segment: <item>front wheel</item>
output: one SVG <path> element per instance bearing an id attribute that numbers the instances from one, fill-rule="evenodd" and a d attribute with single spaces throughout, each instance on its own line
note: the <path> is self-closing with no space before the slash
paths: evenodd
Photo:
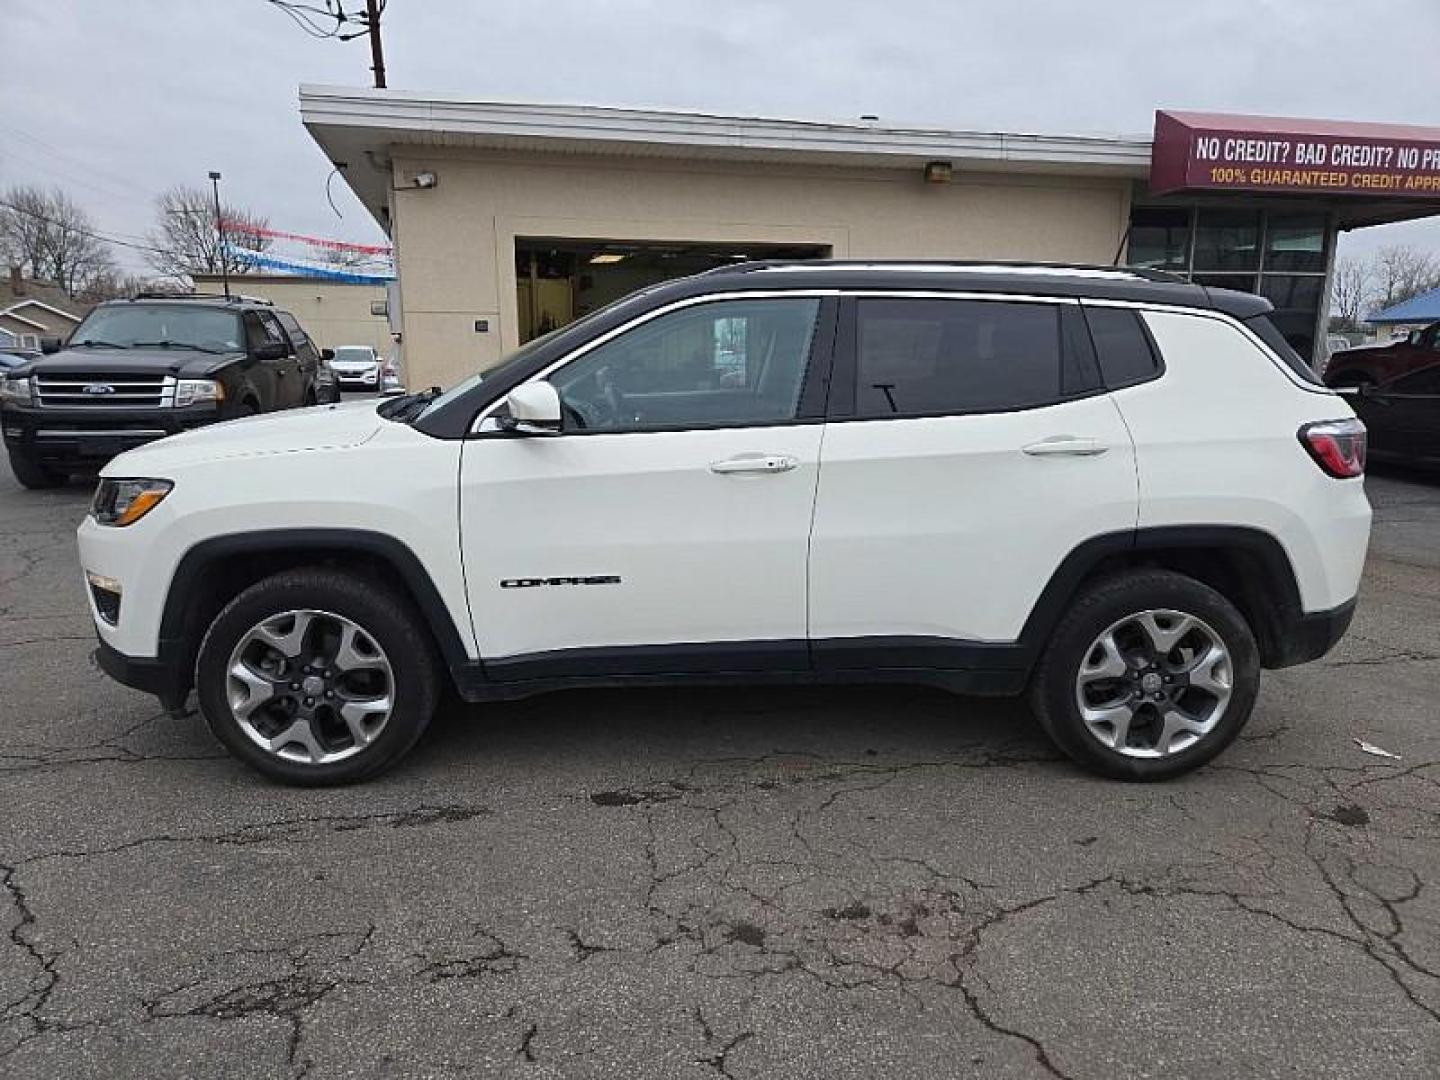
<path id="1" fill-rule="evenodd" d="M 1202 583 L 1178 573 L 1156 570 L 1131 572 L 1105 579 L 1085 590 L 1054 631 L 1032 681 L 1030 702 L 1041 724 L 1063 751 L 1089 770 L 1113 778 L 1137 781 L 1163 780 L 1185 773 L 1212 759 L 1234 740 L 1249 718 L 1259 689 L 1260 659 L 1255 637 L 1242 615 L 1224 596 Z"/>
<path id="2" fill-rule="evenodd" d="M 285 572 L 263 580 L 240 594 L 219 613 L 206 634 L 197 657 L 196 686 L 200 707 L 214 735 L 238 758 L 267 776 L 286 783 L 311 786 L 345 783 L 370 778 L 394 765 L 413 747 L 433 716 L 438 696 L 436 662 L 423 626 L 405 598 L 345 573 L 315 568 Z"/>

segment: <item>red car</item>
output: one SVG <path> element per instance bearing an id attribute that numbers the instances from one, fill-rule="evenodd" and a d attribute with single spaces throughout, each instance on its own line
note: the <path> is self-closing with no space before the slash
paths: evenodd
<path id="1" fill-rule="evenodd" d="M 1325 383 L 1331 387 L 1378 385 L 1440 360 L 1440 321 L 1420 331 L 1411 332 L 1408 337 L 1395 340 L 1388 344 L 1348 349 L 1333 353 L 1323 375 Z"/>

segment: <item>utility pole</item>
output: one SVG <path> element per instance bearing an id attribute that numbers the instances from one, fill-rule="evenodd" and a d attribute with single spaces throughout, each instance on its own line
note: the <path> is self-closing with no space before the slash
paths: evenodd
<path id="1" fill-rule="evenodd" d="M 376 88 L 387 88 L 381 38 L 380 11 L 377 0 L 366 0 L 367 16 L 366 22 L 369 34 L 372 56 L 372 70 L 374 74 L 374 83 Z"/>
<path id="2" fill-rule="evenodd" d="M 214 208 L 218 242 L 217 254 L 222 276 L 224 294 L 227 299 L 231 296 L 228 275 L 228 267 L 224 226 L 218 191 L 218 183 L 221 178 L 221 172 L 211 170 L 208 174 L 211 181 L 214 195 Z"/>

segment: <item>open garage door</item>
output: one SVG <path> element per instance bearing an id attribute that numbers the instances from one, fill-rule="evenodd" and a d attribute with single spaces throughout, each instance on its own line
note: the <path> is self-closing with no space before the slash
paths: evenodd
<path id="1" fill-rule="evenodd" d="M 517 305 L 521 343 L 566 324 L 643 287 L 737 262 L 764 259 L 808 259 L 829 257 L 828 245 L 779 245 L 771 243 L 709 243 L 670 241 L 581 240 L 558 238 L 518 238 L 516 244 Z"/>

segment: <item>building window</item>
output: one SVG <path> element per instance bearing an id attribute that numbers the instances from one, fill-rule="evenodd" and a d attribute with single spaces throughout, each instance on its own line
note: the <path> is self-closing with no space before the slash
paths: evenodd
<path id="1" fill-rule="evenodd" d="M 1229 271 L 1254 271 L 1259 267 L 1260 217 L 1259 212 L 1247 211 L 1201 209 L 1197 218 L 1194 248 L 1193 269 L 1198 272 Z"/>
<path id="2" fill-rule="evenodd" d="M 1276 309 L 1273 320 L 1293 348 L 1310 363 L 1314 361 L 1319 318 L 1323 303 L 1331 229 L 1325 213 L 1211 207 L 1137 206 L 1132 209 L 1128 265 L 1170 271 L 1201 285 L 1256 293 L 1270 299 Z"/>
<path id="3" fill-rule="evenodd" d="M 1276 275 L 1266 274 L 1261 277 L 1260 293 L 1273 303 L 1275 310 L 1271 317 L 1273 323 L 1295 350 L 1303 357 L 1313 357 L 1315 349 L 1316 320 L 1320 309 L 1324 282 L 1324 276 Z"/>
<path id="4" fill-rule="evenodd" d="M 1306 272 L 1325 273 L 1325 240 L 1326 222 L 1323 214 L 1293 215 L 1269 214 L 1267 222 L 1264 270 L 1278 272 Z"/>
<path id="5" fill-rule="evenodd" d="M 1137 207 L 1132 214 L 1129 244 L 1130 265 L 1150 269 L 1180 271 L 1188 271 L 1191 228 L 1191 211 L 1187 208 L 1153 208 Z"/>

